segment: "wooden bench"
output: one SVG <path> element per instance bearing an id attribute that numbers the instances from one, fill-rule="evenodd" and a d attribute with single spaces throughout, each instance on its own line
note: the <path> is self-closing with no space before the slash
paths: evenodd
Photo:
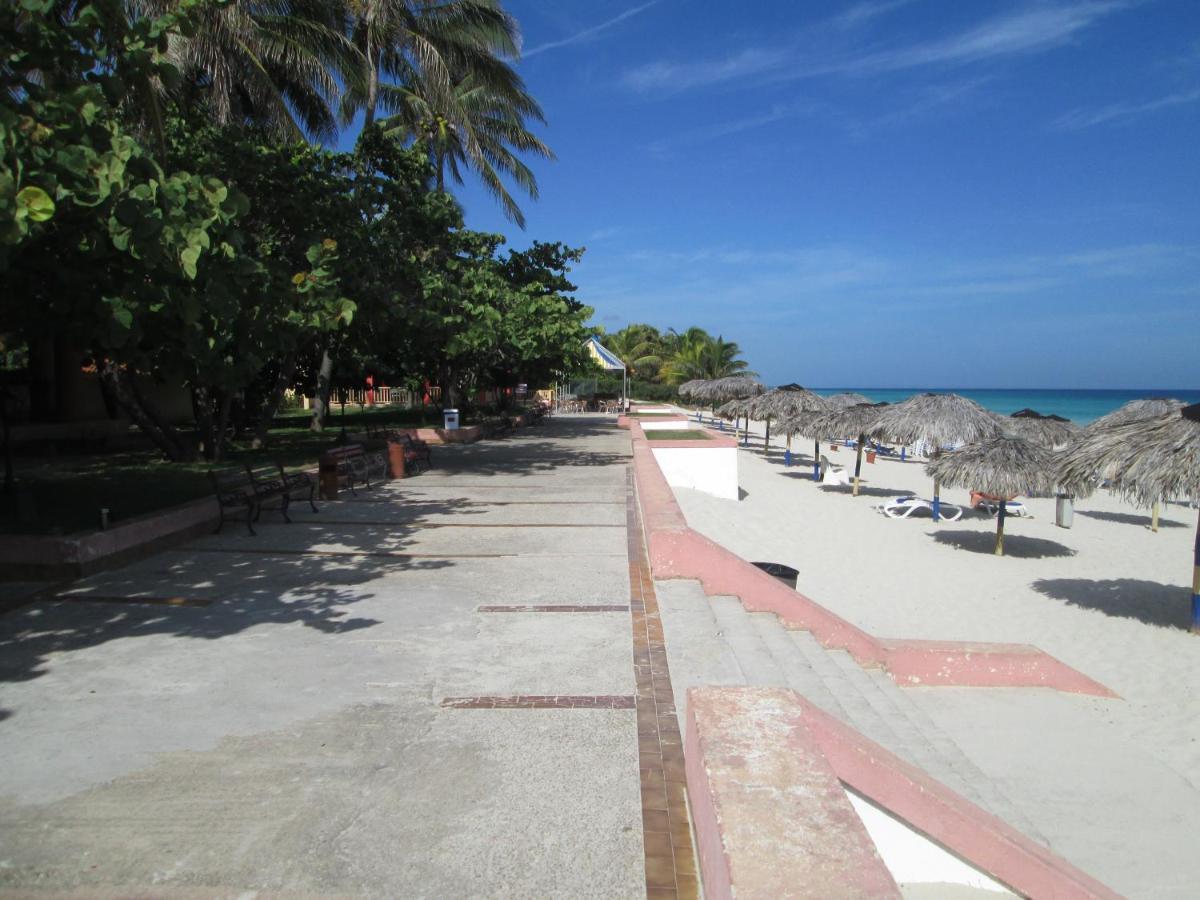
<path id="1" fill-rule="evenodd" d="M 284 519 L 290 522 L 287 510 L 290 500 L 290 495 L 281 482 L 256 484 L 247 468 L 210 469 L 210 477 L 213 482 L 219 506 L 220 518 L 216 532 L 220 532 L 226 520 L 240 518 L 233 511 L 241 511 L 250 534 L 256 535 L 252 524 L 260 517 L 264 503 L 278 499 Z"/>
<path id="2" fill-rule="evenodd" d="M 289 500 L 301 497 L 307 499 L 313 512 L 319 511 L 315 504 L 316 483 L 307 472 L 287 473 L 281 461 L 254 465 L 248 462 L 244 465 L 256 492 L 275 491 L 285 493 Z"/>
<path id="3" fill-rule="evenodd" d="M 388 437 L 389 441 L 399 443 L 403 446 L 406 468 L 407 469 L 410 462 L 416 472 L 422 469 L 427 470 L 432 467 L 432 451 L 427 442 L 415 438 L 406 432 L 394 432 Z"/>
<path id="4" fill-rule="evenodd" d="M 331 475 L 335 480 L 335 487 L 343 478 L 352 494 L 356 494 L 355 484 L 361 484 L 370 490 L 372 469 L 378 472 L 377 481 L 386 476 L 387 466 L 385 454 L 379 451 L 367 452 L 362 444 L 350 444 L 325 451 L 320 458 L 320 469 L 324 486 L 326 476 Z"/>

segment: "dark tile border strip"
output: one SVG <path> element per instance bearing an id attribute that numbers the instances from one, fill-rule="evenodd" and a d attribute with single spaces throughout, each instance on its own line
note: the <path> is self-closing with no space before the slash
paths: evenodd
<path id="1" fill-rule="evenodd" d="M 624 528 L 624 524 L 558 523 L 429 523 L 412 520 L 375 521 L 323 519 L 319 522 L 303 523 L 321 526 L 325 525 L 387 527 L 395 526 L 414 530 L 454 528 L 470 528 L 483 529 L 498 528 L 519 529 L 524 528 L 539 529 L 590 528 Z"/>
<path id="2" fill-rule="evenodd" d="M 503 605 L 481 606 L 477 607 L 477 612 L 493 613 L 528 612 L 551 613 L 619 612 L 628 612 L 631 608 L 627 605 L 605 604 L 580 605 Z"/>
<path id="3" fill-rule="evenodd" d="M 661 621 L 649 565 L 632 468 L 627 475 L 627 528 L 634 660 L 647 898 L 699 898 L 700 892 L 687 801 L 682 739 L 676 714 Z"/>
<path id="4" fill-rule="evenodd" d="M 251 553 L 263 555 L 341 557 L 375 557 L 397 559 L 478 559 L 507 558 L 519 556 L 513 553 L 477 554 L 419 554 L 399 552 L 375 551 L 340 551 L 298 550 L 245 547 L 188 547 L 186 553 Z"/>
<path id="5" fill-rule="evenodd" d="M 635 697 L 627 695 L 509 695 L 507 696 L 479 696 L 447 697 L 442 700 L 440 705 L 445 708 L 460 709 L 635 709 Z"/>
<path id="6" fill-rule="evenodd" d="M 60 594 L 41 598 L 41 602 L 57 601 L 95 603 L 120 604 L 142 604 L 177 607 L 208 607 L 214 602 L 210 599 L 194 598 L 175 596 L 126 596 L 82 594 Z"/>

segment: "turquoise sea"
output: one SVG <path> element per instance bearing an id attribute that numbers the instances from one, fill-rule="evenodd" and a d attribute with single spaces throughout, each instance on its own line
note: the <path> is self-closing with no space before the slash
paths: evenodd
<path id="1" fill-rule="evenodd" d="M 1043 415 L 1059 415 L 1081 425 L 1112 411 L 1131 400 L 1148 397 L 1173 397 L 1190 404 L 1200 402 L 1200 389 L 1188 391 L 1144 389 L 1119 390 L 997 389 L 921 388 L 893 389 L 889 388 L 840 387 L 836 388 L 813 388 L 816 393 L 826 395 L 847 391 L 853 391 L 866 395 L 875 402 L 898 402 L 914 394 L 930 391 L 942 393 L 956 393 L 971 399 L 988 409 L 1006 415 L 1030 407 Z"/>

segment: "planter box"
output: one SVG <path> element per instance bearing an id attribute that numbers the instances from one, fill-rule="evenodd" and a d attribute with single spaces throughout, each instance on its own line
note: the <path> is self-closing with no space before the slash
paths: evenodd
<path id="1" fill-rule="evenodd" d="M 120 565 L 211 530 L 220 518 L 216 498 L 208 497 L 127 520 L 108 529 L 65 535 L 6 535 L 0 543 L 0 575 L 8 579 L 79 577 L 104 568 Z"/>

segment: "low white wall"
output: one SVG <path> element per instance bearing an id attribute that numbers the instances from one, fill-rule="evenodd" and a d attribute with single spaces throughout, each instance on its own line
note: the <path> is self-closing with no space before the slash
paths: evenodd
<path id="1" fill-rule="evenodd" d="M 678 420 L 671 420 L 657 421 L 653 419 L 640 419 L 639 421 L 644 431 L 690 430 L 702 427 L 694 421 Z"/>
<path id="2" fill-rule="evenodd" d="M 686 487 L 696 489 L 720 498 L 739 500 L 737 459 L 737 447 L 703 447 L 671 448 L 651 448 L 655 458 L 669 485 L 673 487 Z"/>
<path id="3" fill-rule="evenodd" d="M 865 798 L 846 788 L 846 795 L 875 843 L 881 857 L 898 884 L 905 885 L 929 884 L 934 885 L 956 885 L 990 897 L 1016 896 L 1004 886 L 945 849 Z"/>

